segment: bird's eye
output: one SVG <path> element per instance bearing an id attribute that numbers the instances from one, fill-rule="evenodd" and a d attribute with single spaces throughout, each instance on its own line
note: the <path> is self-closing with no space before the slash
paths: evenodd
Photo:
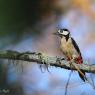
<path id="1" fill-rule="evenodd" d="M 60 30 L 60 33 L 63 33 L 63 30 Z"/>
<path id="2" fill-rule="evenodd" d="M 58 31 L 59 33 L 63 33 L 63 32 L 60 28 Z"/>

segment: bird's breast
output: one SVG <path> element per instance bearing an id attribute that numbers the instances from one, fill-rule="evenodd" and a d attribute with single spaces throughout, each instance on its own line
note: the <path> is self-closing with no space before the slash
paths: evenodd
<path id="1" fill-rule="evenodd" d="M 67 42 L 65 38 L 62 38 L 61 41 L 61 45 L 60 46 L 61 50 L 66 57 L 71 59 L 73 56 L 78 56 L 78 54 L 75 49 L 72 43 L 72 40 L 69 38 Z"/>
<path id="2" fill-rule="evenodd" d="M 61 41 L 61 46 L 60 46 L 62 51 L 65 52 L 71 52 L 73 48 L 72 44 L 70 40 L 66 41 L 65 38 L 62 38 Z"/>

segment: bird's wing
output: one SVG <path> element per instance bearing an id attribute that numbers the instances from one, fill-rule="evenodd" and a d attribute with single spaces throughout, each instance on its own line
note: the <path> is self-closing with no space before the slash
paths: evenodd
<path id="1" fill-rule="evenodd" d="M 73 38 L 71 38 L 72 42 L 74 46 L 74 47 L 80 55 L 82 58 L 80 50 L 77 44 Z"/>

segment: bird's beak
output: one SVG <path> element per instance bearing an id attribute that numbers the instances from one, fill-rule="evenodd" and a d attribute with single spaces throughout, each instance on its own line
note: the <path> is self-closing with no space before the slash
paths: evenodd
<path id="1" fill-rule="evenodd" d="M 54 32 L 53 35 L 59 35 L 59 33 L 58 32 Z"/>

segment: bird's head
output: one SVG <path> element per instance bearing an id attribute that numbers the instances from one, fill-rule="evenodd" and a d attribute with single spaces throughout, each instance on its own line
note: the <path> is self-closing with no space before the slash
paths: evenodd
<path id="1" fill-rule="evenodd" d="M 70 34 L 69 30 L 64 28 L 62 29 L 58 29 L 56 33 L 53 34 L 60 36 L 61 37 L 65 36 L 63 37 L 68 37 L 69 39 Z"/>

